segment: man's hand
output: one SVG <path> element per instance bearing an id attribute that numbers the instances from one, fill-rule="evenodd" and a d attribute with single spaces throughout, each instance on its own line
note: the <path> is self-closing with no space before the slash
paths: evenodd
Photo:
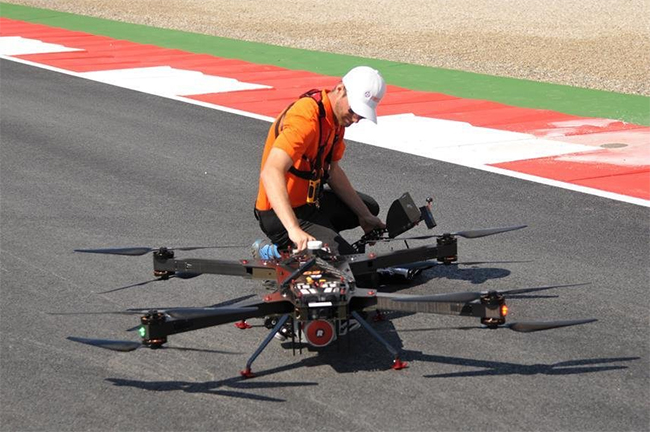
<path id="1" fill-rule="evenodd" d="M 294 228 L 287 230 L 290 240 L 295 244 L 296 248 L 299 252 L 307 249 L 307 245 L 309 241 L 317 240 L 313 236 L 302 230 L 299 226 L 294 227 Z"/>
<path id="2" fill-rule="evenodd" d="M 361 227 L 364 231 L 365 234 L 371 231 L 376 228 L 380 228 L 382 229 L 387 226 L 377 217 L 371 214 L 365 216 L 359 217 L 359 222 Z"/>
<path id="3" fill-rule="evenodd" d="M 291 206 L 286 183 L 286 174 L 293 162 L 289 156 L 284 150 L 277 148 L 272 148 L 268 156 L 267 160 L 261 173 L 261 179 L 264 184 L 268 198 L 274 211 L 287 231 L 289 238 L 295 245 L 298 251 L 304 251 L 307 247 L 307 242 L 316 239 L 301 229 L 295 214 Z"/>

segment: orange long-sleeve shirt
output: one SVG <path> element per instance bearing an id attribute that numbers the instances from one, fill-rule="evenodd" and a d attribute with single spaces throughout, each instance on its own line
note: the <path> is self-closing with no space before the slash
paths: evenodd
<path id="1" fill-rule="evenodd" d="M 344 129 L 337 126 L 326 89 L 321 94 L 326 116 L 319 122 L 319 112 L 318 104 L 312 97 L 304 97 L 295 102 L 287 111 L 285 115 L 277 118 L 269 130 L 262 158 L 261 169 L 263 169 L 271 149 L 275 147 L 283 150 L 292 158 L 295 169 L 302 171 L 311 171 L 318 152 L 319 144 L 319 123 L 322 125 L 322 135 L 325 146 L 321 156 L 323 161 L 321 166 L 325 166 L 324 160 L 334 145 L 331 161 L 337 161 L 342 158 L 345 150 L 345 144 L 343 140 Z M 286 181 L 291 206 L 295 208 L 306 204 L 307 198 L 309 181 L 287 172 Z M 259 211 L 270 210 L 271 206 L 262 181 L 260 180 L 256 206 Z M 281 122 L 277 138 L 275 133 L 277 121 Z M 338 130 L 337 143 L 333 142 Z"/>

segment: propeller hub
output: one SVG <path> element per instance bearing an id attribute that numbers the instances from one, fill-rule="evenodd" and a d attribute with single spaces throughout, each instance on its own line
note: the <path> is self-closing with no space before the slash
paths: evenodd
<path id="1" fill-rule="evenodd" d="M 175 258 L 174 257 L 174 252 L 166 247 L 160 247 L 159 249 L 154 251 L 153 253 L 156 258 L 167 259 Z"/>

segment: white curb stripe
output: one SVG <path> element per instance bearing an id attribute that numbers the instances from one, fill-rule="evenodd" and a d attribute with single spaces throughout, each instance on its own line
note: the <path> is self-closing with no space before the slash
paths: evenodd
<path id="1" fill-rule="evenodd" d="M 347 128 L 346 138 L 376 146 L 438 160 L 465 165 L 484 165 L 592 151 L 597 150 L 592 146 L 582 145 L 537 138 L 534 135 L 473 126 L 469 123 L 415 116 L 410 114 L 379 117 L 377 126 L 366 120 Z"/>
<path id="2" fill-rule="evenodd" d="M 16 36 L 7 36 L 3 37 L 0 37 L 0 55 L 9 55 L 13 56 L 20 55 L 36 54 L 79 51 L 84 51 L 76 48 L 70 48 L 62 45 L 50 43 L 45 43 L 39 40 L 24 38 Z"/>
<path id="3" fill-rule="evenodd" d="M 80 73 L 81 77 L 146 93 L 165 96 L 173 96 L 194 95 L 212 93 L 233 92 L 237 91 L 270 88 L 269 86 L 241 82 L 235 79 L 208 75 L 195 71 L 178 69 L 167 66 L 134 68 Z"/>

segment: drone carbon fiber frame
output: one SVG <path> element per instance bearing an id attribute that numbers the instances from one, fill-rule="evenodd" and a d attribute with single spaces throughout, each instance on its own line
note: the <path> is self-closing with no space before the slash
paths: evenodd
<path id="1" fill-rule="evenodd" d="M 303 334 L 311 345 L 321 347 L 340 337 L 343 322 L 347 325 L 352 317 L 395 356 L 392 369 L 401 369 L 407 366 L 399 358 L 400 351 L 389 344 L 365 320 L 364 312 L 386 310 L 477 317 L 486 328 L 507 328 L 520 332 L 530 332 L 583 324 L 596 321 L 592 319 L 541 322 L 524 322 L 505 324 L 507 312 L 505 296 L 563 287 L 551 286 L 503 291 L 449 293 L 418 296 L 378 292 L 377 287 L 378 270 L 436 260 L 444 265 L 457 261 L 457 237 L 477 238 L 524 228 L 525 225 L 508 227 L 456 232 L 439 235 L 412 237 L 419 240 L 437 238 L 434 244 L 383 253 L 360 253 L 351 255 L 337 256 L 320 249 L 285 256 L 276 260 L 254 260 L 176 259 L 173 249 L 148 247 L 76 250 L 80 252 L 138 256 L 152 252 L 154 275 L 162 279 L 175 277 L 183 279 L 202 274 L 216 274 L 277 281 L 277 288 L 262 298 L 238 300 L 227 307 L 217 305 L 195 308 L 131 309 L 114 313 L 139 314 L 141 323 L 139 330 L 143 346 L 158 348 L 167 342 L 167 336 L 234 322 L 245 324 L 246 319 L 270 317 L 275 319 L 275 326 L 248 361 L 242 376 L 252 377 L 251 365 L 284 323 L 297 324 L 298 340 Z M 404 194 L 392 207 L 392 238 L 377 238 L 376 241 L 400 240 L 394 237 L 425 220 L 429 228 L 435 225 L 429 206 L 418 209 L 408 194 Z M 77 338 L 69 338 L 74 341 L 119 351 L 131 351 L 138 347 L 132 342 Z M 308 334 L 314 328 L 330 337 L 323 344 L 319 334 Z M 370 281 L 370 289 L 360 287 L 361 280 Z M 184 247 L 175 250 L 205 249 L 209 247 Z M 291 341 L 295 351 L 295 333 Z M 431 221 L 427 221 L 425 213 L 429 214 Z"/>

